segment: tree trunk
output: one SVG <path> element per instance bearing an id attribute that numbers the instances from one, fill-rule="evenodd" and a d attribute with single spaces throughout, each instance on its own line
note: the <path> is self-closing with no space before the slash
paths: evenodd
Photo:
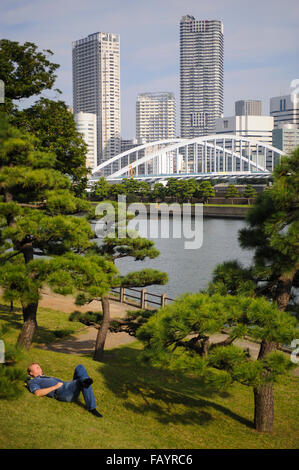
<path id="1" fill-rule="evenodd" d="M 107 296 L 103 296 L 101 300 L 102 307 L 103 313 L 103 319 L 101 327 L 98 332 L 96 340 L 95 350 L 93 359 L 100 362 L 102 360 L 104 352 L 104 349 L 106 338 L 110 323 L 110 304 L 109 299 Z"/>
<path id="2" fill-rule="evenodd" d="M 273 384 L 264 384 L 254 389 L 254 399 L 255 403 L 254 418 L 254 425 L 256 430 L 260 432 L 272 432 L 273 428 L 274 420 L 274 407 Z"/>
<path id="3" fill-rule="evenodd" d="M 254 425 L 256 430 L 260 432 L 272 432 L 273 428 L 274 420 L 274 403 L 273 386 L 270 382 L 269 384 L 263 384 L 260 386 L 254 388 Z M 264 358 L 270 353 L 277 349 L 277 344 L 269 341 L 263 340 L 259 351 L 258 360 L 262 360 Z M 265 372 L 265 378 L 267 373 Z"/>
<path id="4" fill-rule="evenodd" d="M 18 345 L 28 350 L 30 348 L 33 338 L 35 332 L 38 326 L 36 318 L 37 314 L 38 302 L 22 303 L 22 308 L 23 318 L 24 322 L 19 335 L 17 342 Z M 24 241 L 21 246 L 17 247 L 23 254 L 25 263 L 26 264 L 34 259 L 32 242 Z"/>
<path id="5" fill-rule="evenodd" d="M 295 273 L 292 276 L 292 274 L 288 276 L 282 276 L 279 278 L 276 291 L 275 296 L 279 310 L 285 310 L 288 304 L 289 304 L 293 280 Z"/>
<path id="6" fill-rule="evenodd" d="M 30 348 L 33 338 L 35 332 L 37 328 L 36 314 L 37 312 L 38 302 L 34 303 L 30 303 L 26 305 L 23 305 L 23 318 L 24 322 L 20 333 L 17 342 L 18 345 L 28 350 Z"/>

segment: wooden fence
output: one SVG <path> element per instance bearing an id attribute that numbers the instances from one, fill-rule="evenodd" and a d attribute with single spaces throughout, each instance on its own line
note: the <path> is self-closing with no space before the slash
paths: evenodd
<path id="1" fill-rule="evenodd" d="M 121 303 L 125 303 L 139 308 L 146 309 L 160 308 L 164 306 L 169 302 L 174 301 L 174 299 L 168 297 L 165 293 L 161 294 L 157 294 L 149 292 L 145 288 L 141 289 L 120 287 L 111 289 L 111 298 L 115 300 L 119 300 Z"/>

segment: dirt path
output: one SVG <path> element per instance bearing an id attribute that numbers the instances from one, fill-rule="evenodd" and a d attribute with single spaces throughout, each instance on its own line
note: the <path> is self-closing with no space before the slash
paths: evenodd
<path id="1" fill-rule="evenodd" d="M 101 311 L 101 301 L 94 301 L 90 303 L 83 306 L 78 306 L 76 305 L 72 296 L 64 296 L 57 294 L 53 293 L 48 289 L 44 289 L 42 293 L 42 298 L 39 302 L 40 307 L 50 308 L 55 310 L 59 310 L 68 313 L 70 313 L 76 310 L 83 312 L 90 311 Z M 110 309 L 112 318 L 125 316 L 127 310 L 133 310 L 138 308 L 125 304 L 121 304 L 120 302 L 111 300 L 111 304 Z"/>
<path id="2" fill-rule="evenodd" d="M 85 328 L 85 331 L 74 335 L 64 340 L 58 340 L 51 344 L 43 346 L 43 349 L 45 349 L 68 354 L 80 355 L 85 354 L 92 354 L 94 350 L 95 342 L 98 330 L 92 326 Z M 68 313 L 78 310 L 83 312 L 90 311 L 101 311 L 101 303 L 98 301 L 94 301 L 87 305 L 81 306 L 80 307 L 75 304 L 73 296 L 63 296 L 51 293 L 50 290 L 43 290 L 43 297 L 39 303 L 39 307 L 49 308 L 62 311 Z M 130 342 L 137 340 L 126 333 L 112 333 L 108 332 L 105 345 L 105 349 L 111 349 Z M 125 316 L 127 310 L 137 310 L 137 308 L 126 304 L 122 304 L 117 301 L 111 300 L 110 305 L 110 310 L 111 318 L 121 318 Z"/>

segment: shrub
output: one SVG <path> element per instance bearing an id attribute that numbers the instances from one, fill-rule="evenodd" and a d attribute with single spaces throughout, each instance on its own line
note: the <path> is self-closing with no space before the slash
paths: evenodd
<path id="1" fill-rule="evenodd" d="M 86 325 L 91 325 L 95 323 L 97 324 L 101 324 L 103 317 L 103 316 L 102 312 L 95 312 L 91 311 L 85 312 L 75 311 L 71 313 L 69 317 L 69 321 L 78 321 Z"/>

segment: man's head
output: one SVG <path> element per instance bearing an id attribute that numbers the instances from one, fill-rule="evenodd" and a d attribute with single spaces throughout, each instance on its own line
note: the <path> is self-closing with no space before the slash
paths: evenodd
<path id="1" fill-rule="evenodd" d="M 28 374 L 32 377 L 36 377 L 43 374 L 42 370 L 39 364 L 37 363 L 32 363 L 28 366 L 27 370 Z"/>

